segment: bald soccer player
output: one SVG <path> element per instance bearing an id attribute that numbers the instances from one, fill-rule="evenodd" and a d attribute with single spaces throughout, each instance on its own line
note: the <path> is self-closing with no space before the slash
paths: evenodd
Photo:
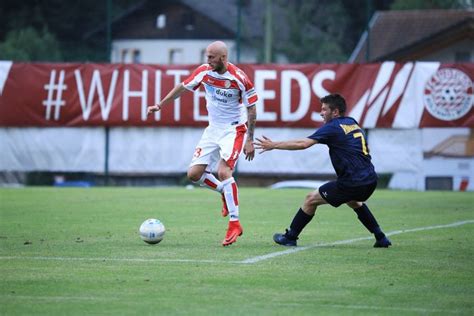
<path id="1" fill-rule="evenodd" d="M 223 247 L 234 243 L 243 232 L 239 219 L 239 205 L 238 188 L 233 176 L 233 172 L 240 153 L 243 151 L 249 161 L 253 160 L 255 151 L 253 142 L 256 119 L 256 109 L 255 105 L 258 99 L 253 84 L 243 71 L 228 61 L 228 50 L 225 42 L 217 41 L 210 44 L 206 50 L 207 63 L 200 66 L 185 80 L 173 88 L 158 104 L 148 107 L 148 114 L 161 110 L 164 105 L 177 98 L 186 90 L 195 91 L 203 85 L 205 91 L 206 105 L 208 113 L 209 123 L 195 149 L 193 157 L 187 172 L 187 176 L 192 182 L 208 188 L 221 194 L 223 204 L 221 213 L 224 217 L 229 215 L 228 230 L 222 243 Z M 217 165 L 217 178 L 211 173 Z"/>

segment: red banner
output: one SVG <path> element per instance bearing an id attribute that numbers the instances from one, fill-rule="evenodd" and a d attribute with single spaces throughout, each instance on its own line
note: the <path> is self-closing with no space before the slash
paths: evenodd
<path id="1" fill-rule="evenodd" d="M 358 65 L 354 64 L 244 65 L 238 66 L 251 78 L 259 97 L 257 108 L 257 126 L 262 127 L 316 127 L 322 124 L 319 99 L 327 94 L 337 92 L 344 96 L 348 104 L 347 115 L 352 116 L 365 128 L 474 127 L 473 92 L 474 64 L 442 64 L 435 62 L 398 63 L 386 62 L 378 64 Z M 155 103 L 163 97 L 177 84 L 183 81 L 197 65 L 169 66 L 134 64 L 60 64 L 14 63 L 2 61 L 0 65 L 0 126 L 198 126 L 207 125 L 207 116 L 203 91 L 185 92 L 182 97 L 167 105 L 161 113 L 146 117 L 146 107 Z"/>

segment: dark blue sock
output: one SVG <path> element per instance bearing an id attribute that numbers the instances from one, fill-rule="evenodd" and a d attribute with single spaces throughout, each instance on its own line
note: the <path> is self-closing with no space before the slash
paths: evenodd
<path id="1" fill-rule="evenodd" d="M 309 215 L 304 212 L 300 207 L 298 211 L 295 215 L 290 226 L 290 230 L 288 231 L 288 235 L 293 238 L 297 238 L 306 225 L 311 221 L 314 216 L 315 215 Z"/>
<path id="2" fill-rule="evenodd" d="M 363 225 L 373 234 L 374 234 L 377 240 L 382 239 L 380 238 L 386 237 L 385 236 L 375 218 L 365 203 L 359 208 L 353 210 L 357 213 L 358 218 Z"/>

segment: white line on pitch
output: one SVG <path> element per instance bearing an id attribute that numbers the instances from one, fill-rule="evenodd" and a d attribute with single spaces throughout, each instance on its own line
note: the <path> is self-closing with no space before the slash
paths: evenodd
<path id="1" fill-rule="evenodd" d="M 275 252 L 264 255 L 253 257 L 240 261 L 240 263 L 247 264 L 251 264 L 274 258 L 279 256 L 291 254 L 302 251 L 314 248 L 331 246 L 344 244 L 348 244 L 364 240 L 370 240 L 375 237 L 371 236 L 369 237 L 363 237 L 327 243 L 320 243 L 312 245 L 292 248 L 282 251 Z M 474 223 L 474 220 L 466 220 L 444 225 L 429 226 L 410 229 L 393 231 L 385 234 L 388 236 L 406 233 L 422 231 L 445 228 L 455 227 L 467 224 Z"/>
<path id="2" fill-rule="evenodd" d="M 372 240 L 374 236 L 370 236 L 325 243 L 320 243 L 312 245 L 300 247 L 296 247 L 259 256 L 253 257 L 238 261 L 234 261 L 197 259 L 177 259 L 155 258 L 144 259 L 140 258 L 98 258 L 76 257 L 58 257 L 36 256 L 29 257 L 17 256 L 0 256 L 0 260 L 42 260 L 65 261 L 97 261 L 108 262 L 112 261 L 121 262 L 163 262 L 196 263 L 234 264 L 253 264 L 280 256 L 291 254 L 314 248 L 319 248 L 352 243 L 365 240 Z M 444 225 L 429 226 L 403 230 L 392 231 L 385 234 L 389 236 L 406 233 L 431 230 L 436 229 L 455 227 L 467 224 L 474 223 L 474 220 L 466 220 Z"/>

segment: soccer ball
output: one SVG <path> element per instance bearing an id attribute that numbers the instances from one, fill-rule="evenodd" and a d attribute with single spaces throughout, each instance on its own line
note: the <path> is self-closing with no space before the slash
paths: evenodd
<path id="1" fill-rule="evenodd" d="M 156 244 L 162 241 L 165 233 L 165 227 L 161 221 L 157 219 L 146 219 L 141 225 L 139 229 L 140 238 L 144 241 L 149 244 Z"/>

